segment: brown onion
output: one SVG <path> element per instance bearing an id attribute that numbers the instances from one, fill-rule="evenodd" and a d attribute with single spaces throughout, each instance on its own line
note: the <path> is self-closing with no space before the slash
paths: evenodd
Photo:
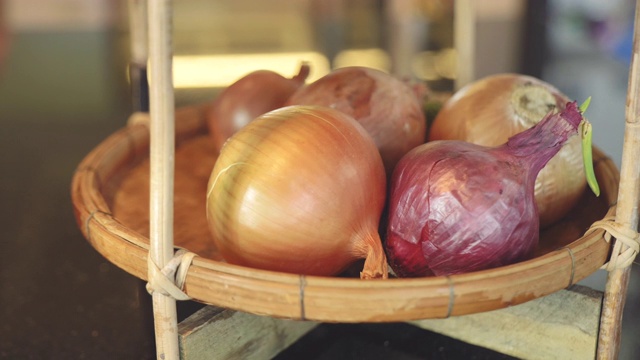
<path id="1" fill-rule="evenodd" d="M 350 116 L 333 109 L 315 106 L 291 106 L 272 111 L 257 118 L 233 136 L 224 146 L 211 174 L 207 194 L 207 216 L 215 244 L 225 260 L 231 263 L 257 268 L 308 275 L 336 275 L 358 259 L 366 259 L 361 278 L 384 278 L 388 276 L 386 259 L 378 231 L 378 225 L 386 195 L 386 181 L 383 164 L 373 141 L 363 128 Z"/>
<path id="2" fill-rule="evenodd" d="M 302 64 L 297 75 L 290 79 L 286 78 L 275 72 L 267 70 L 255 71 L 241 78 L 222 91 L 214 100 L 207 115 L 207 124 L 215 146 L 216 150 L 220 150 L 225 141 L 241 128 L 258 116 L 275 109 L 282 107 L 286 101 L 299 87 L 303 85 L 310 72 L 308 64 Z"/>
<path id="3" fill-rule="evenodd" d="M 486 77 L 470 84 L 455 93 L 442 107 L 431 126 L 428 140 L 462 140 L 484 146 L 497 146 L 506 142 L 508 138 L 536 124 L 551 110 L 562 111 L 569 100 L 563 93 L 548 83 L 533 77 L 517 74 L 499 74 Z M 538 175 L 535 185 L 535 196 L 542 228 L 561 219 L 576 203 L 584 191 L 586 184 L 583 165 L 580 137 L 572 137 Z"/>
<path id="4" fill-rule="evenodd" d="M 287 104 L 316 105 L 327 106 L 341 111 L 355 118 L 369 133 L 373 138 L 381 154 L 387 174 L 391 174 L 393 169 L 402 156 L 416 146 L 424 143 L 426 132 L 426 125 L 422 107 L 421 90 L 417 90 L 408 84 L 382 71 L 364 67 L 347 67 L 337 69 L 310 84 L 301 88 L 292 95 Z"/>

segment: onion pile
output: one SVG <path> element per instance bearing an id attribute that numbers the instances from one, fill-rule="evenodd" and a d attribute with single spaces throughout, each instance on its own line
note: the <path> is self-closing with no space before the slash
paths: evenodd
<path id="1" fill-rule="evenodd" d="M 560 113 L 549 114 L 537 125 L 512 137 L 503 145 L 496 147 L 486 147 L 462 141 L 449 140 L 433 141 L 417 147 L 402 158 L 393 174 L 389 203 L 389 219 L 386 248 L 391 267 L 398 276 L 440 276 L 482 270 L 510 264 L 530 258 L 538 243 L 539 219 L 534 196 L 535 179 L 541 169 L 558 152 L 569 136 L 576 133 L 583 118 L 575 103 L 568 103 Z"/>
<path id="2" fill-rule="evenodd" d="M 207 193 L 207 217 L 215 244 L 223 257 L 230 263 L 257 268 L 307 275 L 337 275 L 358 259 L 365 259 L 361 278 L 384 278 L 388 277 L 387 262 L 378 231 L 378 226 L 386 195 L 386 177 L 381 157 L 371 137 L 352 117 L 333 109 L 317 106 L 289 106 L 269 112 L 255 119 L 229 139 L 222 149 L 210 177 Z"/>
<path id="3" fill-rule="evenodd" d="M 290 79 L 286 78 L 275 72 L 267 70 L 261 70 L 255 71 L 241 78 L 222 91 L 215 99 L 207 115 L 207 124 L 215 147 L 219 152 L 225 141 L 241 128 L 257 117 L 267 112 L 282 107 L 290 96 L 303 85 L 310 72 L 308 64 L 302 64 L 297 75 Z"/>
<path id="4" fill-rule="evenodd" d="M 387 174 L 390 176 L 396 164 L 403 155 L 416 146 L 424 143 L 426 135 L 426 125 L 422 105 L 422 101 L 419 97 L 422 90 L 416 88 L 384 72 L 370 68 L 353 66 L 337 69 L 312 83 L 298 89 L 287 102 L 288 105 L 318 105 L 330 107 L 346 113 L 356 119 L 368 132 L 373 138 L 381 154 Z"/>
<path id="5" fill-rule="evenodd" d="M 501 74 L 486 77 L 468 85 L 457 92 L 445 103 L 430 127 L 429 140 L 462 140 L 484 146 L 497 146 L 504 143 L 508 138 L 529 128 L 536 124 L 551 110 L 561 111 L 569 99 L 557 89 L 548 83 L 533 77 L 517 74 Z M 541 226 L 545 227 L 563 218 L 577 202 L 583 193 L 586 185 L 580 137 L 572 137 L 567 143 L 539 174 L 535 187 L 535 196 L 539 211 Z"/>

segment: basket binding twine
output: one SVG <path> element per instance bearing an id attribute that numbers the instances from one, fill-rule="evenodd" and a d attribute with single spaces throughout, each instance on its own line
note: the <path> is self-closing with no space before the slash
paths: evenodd
<path id="1" fill-rule="evenodd" d="M 607 243 L 611 243 L 611 239 L 615 238 L 614 246 L 609 260 L 600 268 L 610 271 L 617 269 L 622 269 L 631 266 L 640 249 L 640 234 L 622 223 L 616 222 L 612 215 L 601 220 L 594 222 L 584 235 L 588 235 L 598 229 L 604 230 L 604 239 Z"/>
<path id="2" fill-rule="evenodd" d="M 150 255 L 147 258 L 147 267 L 149 276 L 149 280 L 146 286 L 147 291 L 151 296 L 156 291 L 172 297 L 177 300 L 189 300 L 193 299 L 184 292 L 184 287 L 188 270 L 196 254 L 180 247 L 174 254 L 171 260 L 161 269 L 153 260 Z M 151 119 L 148 113 L 140 112 L 135 112 L 127 119 L 127 125 L 130 126 L 140 124 L 150 128 Z"/>
<path id="3" fill-rule="evenodd" d="M 149 255 L 147 261 L 149 280 L 146 286 L 147 291 L 152 294 L 156 291 L 172 297 L 177 300 L 191 300 L 192 298 L 185 293 L 183 289 L 185 282 L 188 270 L 196 254 L 180 248 L 174 255 L 172 259 L 161 270 Z"/>

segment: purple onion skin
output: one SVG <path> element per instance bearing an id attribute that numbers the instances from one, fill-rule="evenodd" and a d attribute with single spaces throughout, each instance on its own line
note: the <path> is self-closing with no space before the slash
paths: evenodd
<path id="1" fill-rule="evenodd" d="M 402 158 L 395 169 L 391 182 L 386 248 L 390 265 L 398 277 L 441 276 L 483 270 L 511 264 L 531 258 L 538 244 L 539 218 L 534 196 L 535 180 L 539 172 L 558 151 L 570 136 L 576 133 L 582 117 L 575 102 L 570 102 L 562 112 L 548 115 L 537 125 L 512 137 L 503 145 L 493 148 L 476 145 L 461 141 L 433 141 L 415 148 Z"/>

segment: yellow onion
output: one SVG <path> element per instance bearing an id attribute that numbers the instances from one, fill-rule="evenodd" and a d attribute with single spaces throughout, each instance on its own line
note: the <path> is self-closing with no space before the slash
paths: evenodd
<path id="1" fill-rule="evenodd" d="M 486 77 L 470 84 L 461 89 L 445 102 L 431 126 L 428 140 L 461 140 L 484 146 L 497 146 L 506 142 L 508 138 L 531 127 L 539 122 L 551 111 L 561 111 L 569 101 L 566 95 L 550 84 L 539 79 L 519 74 L 499 74 Z M 585 189 L 586 183 L 582 161 L 581 142 L 579 136 L 572 136 L 564 146 L 547 164 L 538 175 L 535 185 L 535 200 L 539 210 L 541 227 L 547 226 L 561 219 L 576 203 Z"/>
<path id="2" fill-rule="evenodd" d="M 378 225 L 386 196 L 386 180 L 383 162 L 372 138 L 352 117 L 336 110 L 318 106 L 289 106 L 266 113 L 248 124 L 226 142 L 210 176 L 207 194 L 207 219 L 216 246 L 223 258 L 230 263 L 256 268 L 300 274 L 329 276 L 339 274 L 358 259 L 366 259 L 361 278 L 384 278 L 388 276 L 386 259 L 378 231 Z"/>

